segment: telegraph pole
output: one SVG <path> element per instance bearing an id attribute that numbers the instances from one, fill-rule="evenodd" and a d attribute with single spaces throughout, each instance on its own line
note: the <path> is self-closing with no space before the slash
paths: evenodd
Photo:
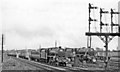
<path id="1" fill-rule="evenodd" d="M 39 56 L 41 57 L 41 43 L 39 46 L 39 54 L 40 52 Z"/>
<path id="2" fill-rule="evenodd" d="M 57 39 L 55 42 L 55 47 L 57 47 Z"/>
<path id="3" fill-rule="evenodd" d="M 39 53 L 41 49 L 41 43 L 39 46 Z"/>
<path id="4" fill-rule="evenodd" d="M 3 49 L 4 51 L 3 47 L 4 43 L 3 45 L 4 39 L 4 35 L 2 33 L 2 43 L 1 47 L 2 45 L 1 49 L 2 48 L 1 52 L 2 50 L 1 54 L 2 52 L 1 56 L 2 54 L 1 58 L 1 62 L 3 63 Z"/>

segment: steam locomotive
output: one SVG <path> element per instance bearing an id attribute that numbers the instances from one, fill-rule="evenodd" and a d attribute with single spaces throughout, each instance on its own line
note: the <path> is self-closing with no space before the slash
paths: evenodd
<path id="1" fill-rule="evenodd" d="M 76 66 L 74 65 L 79 63 L 77 63 L 78 61 L 82 63 L 82 62 L 86 61 L 84 62 L 94 63 L 98 60 L 97 59 L 95 56 L 96 52 L 95 53 L 94 49 L 90 48 L 67 48 L 63 49 L 60 45 L 59 47 L 43 48 L 42 48 L 38 50 L 26 50 L 28 51 L 24 50 L 18 50 L 13 52 L 9 52 L 8 55 L 8 56 L 12 56 L 21 58 L 25 59 L 32 60 L 39 62 L 44 62 L 44 63 L 56 66 Z"/>

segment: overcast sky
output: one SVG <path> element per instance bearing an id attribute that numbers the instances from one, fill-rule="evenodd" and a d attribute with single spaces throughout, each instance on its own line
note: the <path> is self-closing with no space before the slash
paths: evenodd
<path id="1" fill-rule="evenodd" d="M 58 45 L 65 47 L 86 47 L 87 42 L 87 38 L 84 33 L 88 31 L 88 3 L 91 3 L 95 5 L 93 6 L 98 6 L 99 8 L 101 7 L 106 9 L 104 10 L 109 10 L 110 12 L 110 8 L 114 8 L 117 9 L 118 4 L 118 0 L 109 0 L 109 2 L 104 0 L 60 0 L 1 0 L 0 9 L 1 9 L 0 14 L 0 25 L 1 29 L 0 34 L 2 31 L 5 35 L 5 49 L 16 49 L 31 48 L 35 49 L 39 48 L 39 45 L 41 45 L 41 47 L 53 47 L 56 39 L 58 43 Z M 92 43 L 92 47 L 99 47 L 103 48 L 104 44 L 98 37 L 94 37 Z M 117 38 L 116 36 L 109 44 L 109 49 L 116 49 L 117 45 L 118 45 Z M 94 15 L 94 17 L 98 18 L 99 12 L 98 9 Z M 99 24 L 99 22 L 96 22 L 96 24 Z M 107 21 L 109 21 L 109 18 L 107 17 L 108 18 Z"/>

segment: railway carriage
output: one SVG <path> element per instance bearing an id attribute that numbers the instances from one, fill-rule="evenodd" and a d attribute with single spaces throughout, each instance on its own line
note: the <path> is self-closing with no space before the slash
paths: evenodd
<path id="1" fill-rule="evenodd" d="M 35 50 L 32 50 L 29 55 L 30 60 L 39 61 L 40 61 L 40 52 Z"/>
<path id="2" fill-rule="evenodd" d="M 18 53 L 20 58 L 27 59 L 29 59 L 29 52 L 26 50 L 18 50 L 17 53 Z"/>

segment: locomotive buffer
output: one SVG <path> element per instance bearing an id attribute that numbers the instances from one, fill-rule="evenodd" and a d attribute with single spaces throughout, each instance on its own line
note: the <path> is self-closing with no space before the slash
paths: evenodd
<path id="1" fill-rule="evenodd" d="M 120 13 L 118 12 L 114 12 L 112 8 L 110 14 L 111 16 L 111 24 L 110 25 L 108 24 L 106 22 L 106 24 L 102 22 L 102 14 L 106 14 L 110 13 L 107 11 L 103 11 L 102 7 L 101 9 L 100 7 L 100 26 L 99 24 L 100 29 L 99 27 L 100 31 L 98 32 L 94 32 L 90 31 L 91 27 L 90 28 L 91 23 L 90 22 L 93 21 L 97 21 L 95 19 L 91 19 L 90 14 L 91 9 L 95 9 L 98 7 L 92 7 L 90 3 L 89 2 L 89 28 L 88 26 L 89 30 L 89 31 L 84 34 L 87 36 L 91 36 L 89 37 L 94 36 L 98 36 L 105 44 L 105 46 L 104 46 L 106 50 L 105 49 L 105 53 L 106 57 L 104 63 L 105 61 L 105 70 L 107 68 L 108 60 L 108 44 L 115 36 L 119 36 L 120 38 L 120 25 L 118 24 L 114 24 L 113 21 L 113 15 L 118 14 Z M 110 26 L 109 31 L 110 32 L 103 32 L 103 26 L 105 26 L 108 30 L 109 25 Z M 117 31 L 114 32 L 113 29 L 114 31 L 114 27 L 117 27 Z M 91 46 L 91 38 L 90 40 L 90 48 Z"/>

